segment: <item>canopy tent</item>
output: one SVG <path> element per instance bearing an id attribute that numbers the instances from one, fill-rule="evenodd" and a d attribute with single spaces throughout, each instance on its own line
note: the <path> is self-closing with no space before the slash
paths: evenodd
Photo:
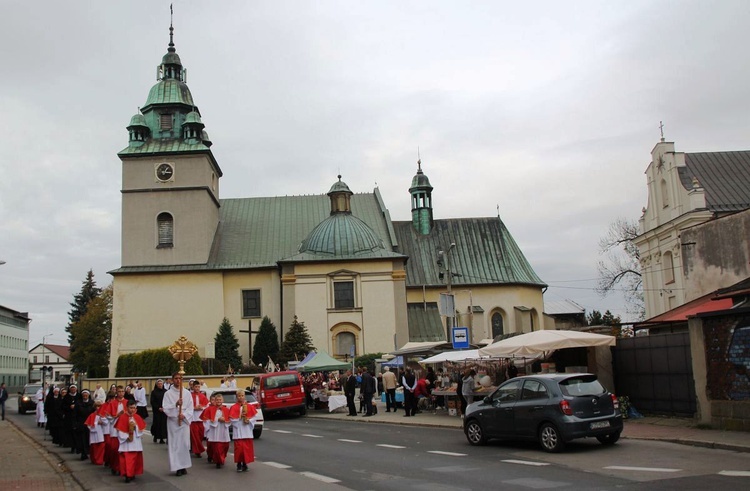
<path id="1" fill-rule="evenodd" d="M 479 359 L 480 357 L 477 348 L 472 350 L 448 351 L 432 356 L 421 361 L 421 363 L 426 364 L 439 363 L 448 361 L 449 362 L 461 361 Z"/>
<path id="2" fill-rule="evenodd" d="M 617 339 L 613 336 L 566 330 L 540 330 L 516 336 L 499 341 L 478 350 L 479 354 L 483 356 L 503 357 L 546 355 L 555 350 L 567 348 L 599 346 L 614 346 Z"/>
<path id="3" fill-rule="evenodd" d="M 400 367 L 404 365 L 404 361 L 403 356 L 397 356 L 390 360 L 381 364 L 382 367 Z"/>
<path id="4" fill-rule="evenodd" d="M 322 351 L 317 353 L 306 362 L 298 364 L 295 368 L 295 370 L 303 372 L 322 371 L 345 370 L 351 368 L 351 363 L 341 362 L 335 359 L 326 352 Z"/>

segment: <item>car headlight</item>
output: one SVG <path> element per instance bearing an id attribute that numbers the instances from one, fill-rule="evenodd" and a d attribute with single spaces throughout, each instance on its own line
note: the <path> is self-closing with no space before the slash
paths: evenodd
<path id="1" fill-rule="evenodd" d="M 26 396 L 24 396 L 23 398 L 22 396 L 22 401 L 27 402 L 31 399 L 30 398 Z"/>

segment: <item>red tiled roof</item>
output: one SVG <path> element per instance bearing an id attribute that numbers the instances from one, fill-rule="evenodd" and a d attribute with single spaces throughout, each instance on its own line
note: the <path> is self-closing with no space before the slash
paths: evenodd
<path id="1" fill-rule="evenodd" d="M 731 298 L 727 298 L 715 299 L 715 293 L 712 293 L 696 299 L 645 321 L 644 324 L 664 322 L 685 322 L 690 317 L 702 313 L 731 309 L 733 302 Z"/>

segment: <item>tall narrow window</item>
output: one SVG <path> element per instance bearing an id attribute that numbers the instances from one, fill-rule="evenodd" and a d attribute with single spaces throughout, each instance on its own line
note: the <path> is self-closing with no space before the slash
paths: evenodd
<path id="1" fill-rule="evenodd" d="M 674 282 L 675 280 L 674 264 L 673 259 L 671 252 L 666 252 L 663 256 L 664 280 L 666 285 Z"/>
<path id="2" fill-rule="evenodd" d="M 158 243 L 157 247 L 160 248 L 173 247 L 173 237 L 174 231 L 173 222 L 173 218 L 171 214 L 165 212 L 159 214 L 157 218 L 158 239 Z"/>
<path id="3" fill-rule="evenodd" d="M 661 196 L 662 202 L 662 207 L 666 209 L 669 205 L 669 199 L 668 188 L 667 183 L 665 179 L 662 179 L 660 185 Z"/>
<path id="4" fill-rule="evenodd" d="M 352 355 L 353 352 L 356 357 L 355 341 L 355 337 L 353 333 L 347 332 L 340 332 L 336 337 L 336 353 L 337 357 L 348 359 L 347 358 Z"/>
<path id="5" fill-rule="evenodd" d="M 260 290 L 242 290 L 243 318 L 257 317 L 261 317 L 260 294 Z"/>
<path id="6" fill-rule="evenodd" d="M 503 318 L 501 312 L 496 312 L 491 316 L 492 328 L 492 335 L 493 339 L 498 336 L 504 334 L 503 322 Z"/>
<path id="7" fill-rule="evenodd" d="M 338 281 L 334 283 L 334 309 L 347 309 L 354 308 L 354 281 Z"/>

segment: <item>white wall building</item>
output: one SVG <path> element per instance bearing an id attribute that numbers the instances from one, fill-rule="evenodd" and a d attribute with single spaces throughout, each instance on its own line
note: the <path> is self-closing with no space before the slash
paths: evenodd
<path id="1" fill-rule="evenodd" d="M 0 306 L 0 382 L 5 383 L 9 393 L 18 392 L 28 381 L 28 365 L 27 356 L 29 333 L 29 325 L 31 320 L 26 313 Z"/>

